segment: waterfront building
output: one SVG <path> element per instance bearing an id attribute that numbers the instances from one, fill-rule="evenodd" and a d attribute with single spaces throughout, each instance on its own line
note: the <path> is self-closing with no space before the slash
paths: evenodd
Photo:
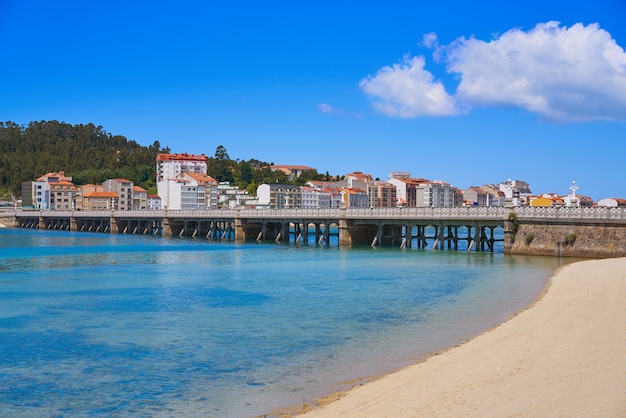
<path id="1" fill-rule="evenodd" d="M 396 186 L 388 182 L 378 181 L 372 181 L 366 184 L 366 191 L 368 198 L 368 207 L 395 207 L 397 204 L 397 199 Z"/>
<path id="2" fill-rule="evenodd" d="M 76 198 L 76 202 L 75 209 L 78 210 L 87 210 L 87 203 L 85 200 L 85 196 L 91 193 L 96 192 L 103 192 L 104 190 L 102 184 L 86 184 L 88 185 L 79 186 L 77 190 Z"/>
<path id="3" fill-rule="evenodd" d="M 505 194 L 505 198 L 511 201 L 514 206 L 522 206 L 527 204 L 527 198 L 533 195 L 532 194 L 529 184 L 523 181 L 517 180 L 512 180 L 510 179 L 505 182 L 499 184 L 499 189 Z"/>
<path id="4" fill-rule="evenodd" d="M 369 207 L 369 202 L 367 193 L 365 190 L 356 188 L 343 188 L 342 191 L 343 197 L 343 201 L 346 208 L 365 208 Z"/>
<path id="5" fill-rule="evenodd" d="M 299 189 L 301 189 L 302 201 L 302 208 L 308 208 L 312 209 L 323 208 L 331 208 L 331 193 L 327 191 L 321 190 L 313 187 L 307 186 L 303 186 Z"/>
<path id="6" fill-rule="evenodd" d="M 107 179 L 103 184 L 103 192 L 115 192 L 119 198 L 115 207 L 116 210 L 133 210 L 133 191 L 134 185 L 132 181 L 125 179 Z"/>
<path id="7" fill-rule="evenodd" d="M 34 182 L 31 183 L 31 193 L 33 205 L 36 209 L 53 210 L 69 210 L 73 209 L 77 190 L 72 183 L 72 177 L 65 176 L 65 172 L 61 171 L 57 173 L 48 173 L 40 177 Z"/>
<path id="8" fill-rule="evenodd" d="M 501 207 L 505 206 L 506 201 L 506 197 L 504 193 L 500 190 L 498 186 L 494 185 L 484 185 L 480 188 L 488 194 L 488 202 L 487 206 L 494 206 Z"/>
<path id="9" fill-rule="evenodd" d="M 71 182 L 63 181 L 49 183 L 50 195 L 50 203 L 49 210 L 73 210 L 75 206 L 75 201 L 77 189 L 75 187 Z"/>
<path id="10" fill-rule="evenodd" d="M 300 186 L 276 183 L 258 185 L 257 191 L 258 203 L 259 207 L 267 207 L 277 209 L 287 209 L 300 208 L 302 203 L 302 198 Z"/>
<path id="11" fill-rule="evenodd" d="M 244 208 L 247 207 L 254 207 L 256 198 L 250 195 L 247 190 L 242 190 L 238 187 L 230 184 L 230 182 L 219 182 L 217 189 L 217 197 L 218 201 L 217 204 L 218 208 L 234 209 L 238 207 Z"/>
<path id="12" fill-rule="evenodd" d="M 207 174 L 208 157 L 204 155 L 195 155 L 185 153 L 181 154 L 158 154 L 156 159 L 157 175 L 157 189 L 164 209 L 182 209 L 182 185 L 183 180 L 181 176 L 186 173 L 197 174 Z"/>
<path id="13" fill-rule="evenodd" d="M 475 187 L 471 187 L 463 191 L 463 201 L 466 206 L 479 206 L 481 207 L 490 206 L 492 195 L 481 188 Z"/>
<path id="14" fill-rule="evenodd" d="M 427 207 L 458 207 L 462 206 L 463 197 L 462 196 L 462 192 L 448 183 L 436 180 L 430 183 L 420 185 L 420 189 L 424 190 L 424 201 Z"/>
<path id="15" fill-rule="evenodd" d="M 107 191 L 93 191 L 83 195 L 82 201 L 82 210 L 93 211 L 106 210 L 117 209 L 119 206 L 119 197 L 117 192 Z"/>
<path id="16" fill-rule="evenodd" d="M 161 198 L 157 195 L 152 194 L 148 194 L 147 197 L 147 206 L 148 210 L 160 210 L 162 207 L 161 202 Z"/>
<path id="17" fill-rule="evenodd" d="M 138 186 L 134 186 L 132 191 L 133 195 L 132 202 L 133 200 L 132 207 L 133 210 L 144 210 L 148 209 L 148 194 L 146 190 Z"/>
<path id="18" fill-rule="evenodd" d="M 22 202 L 21 206 L 24 208 L 34 208 L 34 203 L 35 185 L 33 181 L 26 182 L 21 182 L 21 198 L 22 196 L 21 202 Z"/>
<path id="19" fill-rule="evenodd" d="M 420 184 L 425 184 L 429 180 L 411 178 L 409 173 L 405 172 L 391 172 L 388 182 L 396 188 L 396 197 L 399 204 L 409 207 L 418 207 L 417 191 Z"/>
<path id="20" fill-rule="evenodd" d="M 626 199 L 618 198 L 603 198 L 598 201 L 597 205 L 600 207 L 626 207 Z"/>
<path id="21" fill-rule="evenodd" d="M 206 174 L 194 173 L 183 173 L 172 186 L 171 190 L 173 191 L 172 196 L 180 196 L 180 207 L 172 207 L 172 201 L 179 199 L 171 199 L 169 209 L 175 209 L 192 210 L 213 209 L 217 209 L 217 190 L 218 182 L 214 179 Z"/>
<path id="22" fill-rule="evenodd" d="M 411 178 L 409 172 L 391 172 L 388 182 L 396 187 L 396 195 L 399 203 L 408 207 L 458 207 L 463 205 L 463 196 L 461 191 L 448 183 L 437 180 L 432 181 L 422 178 Z"/>

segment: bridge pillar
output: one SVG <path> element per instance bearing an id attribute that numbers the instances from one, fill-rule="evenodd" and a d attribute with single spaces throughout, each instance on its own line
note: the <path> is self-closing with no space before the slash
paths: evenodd
<path id="1" fill-rule="evenodd" d="M 340 208 L 340 214 L 338 226 L 338 242 L 339 246 L 352 246 L 353 243 L 347 219 L 346 218 L 346 207 L 342 200 Z M 317 230 L 317 223 L 316 228 Z"/>
<path id="2" fill-rule="evenodd" d="M 170 237 L 174 234 L 173 233 L 170 220 L 167 216 L 164 216 L 162 222 L 162 235 L 165 236 Z"/>
<path id="3" fill-rule="evenodd" d="M 109 222 L 110 230 L 108 231 L 112 234 L 116 234 L 119 233 L 117 220 L 116 219 L 114 216 L 114 213 L 112 213 Z"/>

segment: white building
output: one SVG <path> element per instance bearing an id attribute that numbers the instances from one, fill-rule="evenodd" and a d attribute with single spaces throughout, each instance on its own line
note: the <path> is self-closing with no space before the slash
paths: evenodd
<path id="1" fill-rule="evenodd" d="M 170 200 L 167 209 L 178 210 L 194 210 L 217 209 L 217 188 L 218 182 L 214 179 L 206 174 L 190 173 L 183 173 L 177 179 L 169 181 L 168 186 L 169 198 Z"/>
<path id="2" fill-rule="evenodd" d="M 71 210 L 75 208 L 75 199 L 77 190 L 72 183 L 72 177 L 66 176 L 63 171 L 58 173 L 48 173 L 42 176 L 32 183 L 33 204 L 36 209 L 53 210 Z"/>
<path id="3" fill-rule="evenodd" d="M 228 182 L 220 182 L 217 187 L 218 208 L 223 208 L 234 209 L 238 207 L 243 208 L 256 206 L 256 198 L 250 195 L 247 190 L 242 190 L 238 187 L 232 185 Z"/>
<path id="4" fill-rule="evenodd" d="M 203 155 L 193 155 L 184 153 L 182 154 L 158 154 L 156 159 L 157 173 L 157 185 L 158 195 L 160 196 L 163 209 L 180 209 L 182 206 L 182 175 L 186 173 L 207 175 L 207 171 L 208 157 Z"/>
<path id="5" fill-rule="evenodd" d="M 277 209 L 287 209 L 300 208 L 302 196 L 301 193 L 300 186 L 275 183 L 263 184 L 257 187 L 258 207 L 267 207 Z"/>
<path id="6" fill-rule="evenodd" d="M 151 194 L 147 194 L 147 206 L 148 210 L 159 210 L 162 208 L 160 196 Z"/>
<path id="7" fill-rule="evenodd" d="M 526 205 L 527 198 L 531 197 L 532 195 L 529 184 L 525 182 L 518 180 L 512 180 L 508 179 L 506 182 L 500 183 L 499 188 L 505 195 L 506 199 L 511 201 L 514 206 L 521 206 Z"/>
<path id="8" fill-rule="evenodd" d="M 411 178 L 408 172 L 391 173 L 388 182 L 396 187 L 396 195 L 399 202 L 403 205 L 410 207 L 457 207 L 462 206 L 463 197 L 460 191 L 448 183 L 440 181 L 432 181 L 421 178 Z"/>
<path id="9" fill-rule="evenodd" d="M 321 208 L 331 208 L 331 193 L 326 191 L 320 190 L 313 187 L 301 186 L 302 204 L 301 208 L 314 208 L 312 209 Z"/>

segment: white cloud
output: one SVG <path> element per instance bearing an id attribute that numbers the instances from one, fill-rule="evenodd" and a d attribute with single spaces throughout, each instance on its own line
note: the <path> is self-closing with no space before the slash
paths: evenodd
<path id="1" fill-rule="evenodd" d="M 510 30 L 494 40 L 487 42 L 472 38 L 460 38 L 445 47 L 439 45 L 435 34 L 425 34 L 422 45 L 433 48 L 435 59 L 446 63 L 448 72 L 459 74 L 461 81 L 454 96 L 449 96 L 440 82 L 433 82 L 433 75 L 424 69 L 424 58 L 417 57 L 392 67 L 384 67 L 374 76 L 360 82 L 365 92 L 378 98 L 375 107 L 380 111 L 391 116 L 410 117 L 421 115 L 438 115 L 458 113 L 458 109 L 474 106 L 513 106 L 537 113 L 547 119 L 558 122 L 573 122 L 607 120 L 626 120 L 626 54 L 610 35 L 597 24 L 584 25 L 579 23 L 567 28 L 556 22 L 540 23 L 527 32 L 517 29 Z"/>
<path id="2" fill-rule="evenodd" d="M 333 107 L 333 106 L 327 103 L 320 103 L 317 107 L 320 112 L 325 114 L 334 115 L 342 115 L 347 116 L 358 119 L 361 119 L 362 117 L 360 114 Z"/>
<path id="3" fill-rule="evenodd" d="M 328 114 L 339 113 L 339 111 L 329 104 L 325 103 L 322 103 L 317 106 L 320 111 L 325 114 Z"/>
<path id="4" fill-rule="evenodd" d="M 368 94 L 375 97 L 374 107 L 379 111 L 387 115 L 396 117 L 407 118 L 423 115 L 440 116 L 458 113 L 453 98 L 446 92 L 442 83 L 434 80 L 432 74 L 424 69 L 425 59 L 421 56 L 411 58 L 406 55 L 401 63 L 381 68 L 374 77 L 371 76 L 361 81 L 359 85 L 362 90 Z"/>
<path id="5" fill-rule="evenodd" d="M 606 31 L 599 28 L 597 24 L 588 25 L 576 24 L 569 28 L 561 27 L 558 22 L 541 23 L 527 33 L 517 29 L 510 30 L 492 42 L 461 38 L 445 48 L 445 57 L 450 72 L 461 73 L 462 80 L 457 90 L 457 99 L 471 105 L 508 105 L 517 106 L 542 115 L 549 119 L 561 122 L 626 119 L 626 55 Z"/>

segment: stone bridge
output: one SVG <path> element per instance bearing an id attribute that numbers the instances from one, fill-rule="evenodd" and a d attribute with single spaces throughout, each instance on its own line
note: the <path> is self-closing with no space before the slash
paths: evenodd
<path id="1" fill-rule="evenodd" d="M 316 244 L 328 243 L 331 236 L 336 235 L 340 246 L 360 245 L 458 249 L 461 242 L 467 250 L 493 251 L 495 242 L 503 241 L 505 253 L 589 257 L 626 256 L 626 208 L 538 207 L 470 207 L 448 208 L 399 208 L 335 209 L 233 209 L 182 211 L 167 210 L 141 211 L 39 211 L 17 209 L 0 215 L 9 226 L 45 229 L 173 236 L 189 236 L 243 242 L 250 240 L 307 242 L 314 237 Z"/>

